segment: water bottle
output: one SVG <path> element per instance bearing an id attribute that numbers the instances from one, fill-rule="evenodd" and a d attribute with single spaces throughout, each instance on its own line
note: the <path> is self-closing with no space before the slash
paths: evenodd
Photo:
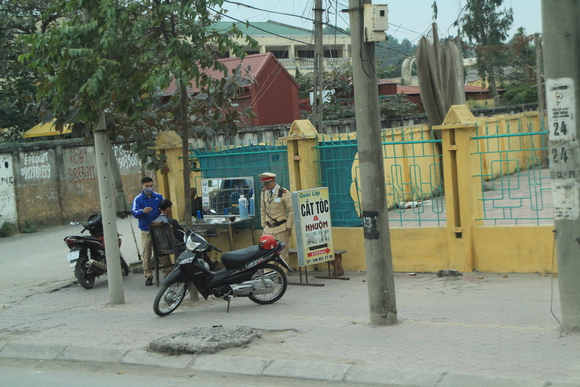
<path id="1" fill-rule="evenodd" d="M 239 209 L 240 219 L 245 219 L 249 217 L 248 214 L 248 208 L 249 204 L 248 201 L 243 194 L 242 194 L 238 200 Z"/>
<path id="2" fill-rule="evenodd" d="M 254 198 L 254 196 L 252 196 L 249 200 L 249 215 L 251 216 L 255 216 Z"/>

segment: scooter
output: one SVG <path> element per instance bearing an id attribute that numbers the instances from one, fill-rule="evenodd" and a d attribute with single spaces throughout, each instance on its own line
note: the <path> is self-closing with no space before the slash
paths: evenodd
<path id="1" fill-rule="evenodd" d="M 173 312 L 181 303 L 190 289 L 192 284 L 201 295 L 207 300 L 210 295 L 214 298 L 228 301 L 227 312 L 229 312 L 231 297 L 247 297 L 252 301 L 258 304 L 271 304 L 282 298 L 286 291 L 288 283 L 286 274 L 279 265 L 290 271 L 293 271 L 279 254 L 287 246 L 270 235 L 265 235 L 260 238 L 259 244 L 238 250 L 224 253 L 220 258 L 225 268 L 216 272 L 211 271 L 209 266 L 204 259 L 209 251 L 222 251 L 208 242 L 203 237 L 190 230 L 186 240 L 186 249 L 179 257 L 172 272 L 166 277 L 154 301 L 153 308 L 155 313 L 159 316 L 166 316 Z M 278 265 L 272 263 L 277 261 Z"/>
<path id="2" fill-rule="evenodd" d="M 104 234 L 101 213 L 91 215 L 88 219 L 86 223 L 82 224 L 84 228 L 81 233 L 88 230 L 91 236 L 78 235 L 66 236 L 64 239 L 65 244 L 69 247 L 70 251 L 68 255 L 68 260 L 71 268 L 74 268 L 75 275 L 80 285 L 86 289 L 90 289 L 94 286 L 96 278 L 106 273 L 107 269 L 105 251 Z M 130 270 L 128 265 L 120 252 L 120 259 L 123 276 L 127 276 Z M 71 226 L 75 226 L 82 223 L 77 222 L 70 222 Z M 121 238 L 118 238 L 119 248 L 121 245 Z"/>

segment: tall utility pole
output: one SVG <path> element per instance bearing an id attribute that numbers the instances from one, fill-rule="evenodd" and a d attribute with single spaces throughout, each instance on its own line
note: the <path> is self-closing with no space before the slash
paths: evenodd
<path id="1" fill-rule="evenodd" d="M 363 14 L 363 3 L 370 4 L 370 0 L 349 0 L 355 108 L 362 197 L 362 215 L 364 227 L 364 243 L 366 259 L 370 317 L 371 325 L 397 325 L 397 316 L 390 236 L 387 208 L 379 103 L 378 86 L 375 56 L 375 42 L 365 42 L 364 37 L 370 35 L 364 31 Z"/>
<path id="2" fill-rule="evenodd" d="M 542 19 L 547 111 L 549 125 L 549 153 L 554 209 L 555 241 L 557 253 L 558 277 L 563 331 L 580 333 L 580 151 L 577 138 L 579 131 L 577 116 L 580 111 L 580 67 L 578 61 L 580 54 L 580 32 L 577 27 L 580 10 L 577 0 L 562 0 L 556 1 L 542 0 Z"/>
<path id="3" fill-rule="evenodd" d="M 315 16 L 314 27 L 314 39 L 315 43 L 314 52 L 314 85 L 313 90 L 314 104 L 313 108 L 314 124 L 315 128 L 320 132 L 322 131 L 323 113 L 323 60 L 324 56 L 323 47 L 323 24 L 322 19 L 323 13 L 322 4 L 322 0 L 315 0 L 315 5 L 314 12 Z"/>
<path id="4" fill-rule="evenodd" d="M 105 117 L 105 113 L 101 111 L 97 128 L 93 131 L 95 144 L 96 159 L 96 163 L 98 175 L 98 183 L 103 226 L 105 242 L 105 250 L 107 265 L 107 274 L 109 290 L 109 295 L 111 304 L 124 304 L 125 302 L 122 278 L 116 219 L 115 200 L 115 189 L 109 171 L 108 163 L 110 163 L 111 157 L 107 157 L 107 152 L 112 152 L 111 146 L 107 146 L 107 139 Z"/>
<path id="5" fill-rule="evenodd" d="M 460 100 L 460 104 L 466 104 L 465 87 L 465 79 L 463 59 L 462 46 L 462 41 L 458 35 L 454 40 L 455 40 L 450 47 L 457 51 L 457 68 L 458 82 L 460 90 L 459 96 Z"/>
<path id="6" fill-rule="evenodd" d="M 545 129 L 544 115 L 545 113 L 544 92 L 545 92 L 543 85 L 542 47 L 539 33 L 534 34 L 534 43 L 536 54 L 536 80 L 537 88 L 538 106 L 540 129 L 543 130 Z M 547 149 L 542 151 L 542 168 L 547 168 L 548 156 Z M 548 136 L 544 136 L 547 143 Z"/>

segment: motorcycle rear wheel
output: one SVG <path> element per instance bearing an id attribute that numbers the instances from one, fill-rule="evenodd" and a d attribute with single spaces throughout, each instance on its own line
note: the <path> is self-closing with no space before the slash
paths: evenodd
<path id="1" fill-rule="evenodd" d="M 267 294 L 253 294 L 249 296 L 249 299 L 258 304 L 271 304 L 279 300 L 285 293 L 287 289 L 287 278 L 285 273 L 279 266 L 272 264 L 266 264 L 261 268 L 252 276 L 252 280 L 259 278 L 260 274 L 274 281 L 274 288 L 272 292 Z"/>
<path id="2" fill-rule="evenodd" d="M 124 259 L 123 255 L 121 253 L 120 255 L 120 259 L 122 271 L 122 275 L 127 277 L 130 271 L 129 265 L 127 263 Z"/>
<path id="3" fill-rule="evenodd" d="M 85 255 L 81 255 L 78 260 L 75 267 L 75 276 L 82 287 L 86 289 L 90 289 L 94 287 L 95 281 L 96 276 L 93 274 L 87 273 L 87 269 L 86 264 L 88 261 L 88 257 Z"/>
<path id="4" fill-rule="evenodd" d="M 181 280 L 179 281 L 164 285 L 163 286 L 158 293 L 154 301 L 153 308 L 154 311 L 157 315 L 162 317 L 170 314 L 181 304 L 189 288 L 189 282 Z"/>

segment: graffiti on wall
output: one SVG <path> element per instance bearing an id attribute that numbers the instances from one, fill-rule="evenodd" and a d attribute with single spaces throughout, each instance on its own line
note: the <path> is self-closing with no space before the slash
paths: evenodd
<path id="1" fill-rule="evenodd" d="M 37 179 L 50 179 L 51 175 L 51 166 L 49 162 L 49 152 L 44 152 L 42 153 L 24 153 L 22 160 L 21 175 L 24 180 Z"/>
<path id="2" fill-rule="evenodd" d="M 10 154 L 0 155 L 0 226 L 6 222 L 16 223 L 17 215 L 15 193 L 15 185 L 13 171 L 12 156 Z"/>
<path id="3" fill-rule="evenodd" d="M 131 171 L 133 167 L 140 167 L 142 164 L 137 154 L 124 149 L 120 146 L 116 145 L 113 148 L 115 156 L 122 174 Z"/>
<path id="4" fill-rule="evenodd" d="M 95 164 L 94 154 L 87 152 L 81 148 L 70 154 L 67 172 L 67 180 L 70 182 L 76 183 L 98 178 Z"/>

